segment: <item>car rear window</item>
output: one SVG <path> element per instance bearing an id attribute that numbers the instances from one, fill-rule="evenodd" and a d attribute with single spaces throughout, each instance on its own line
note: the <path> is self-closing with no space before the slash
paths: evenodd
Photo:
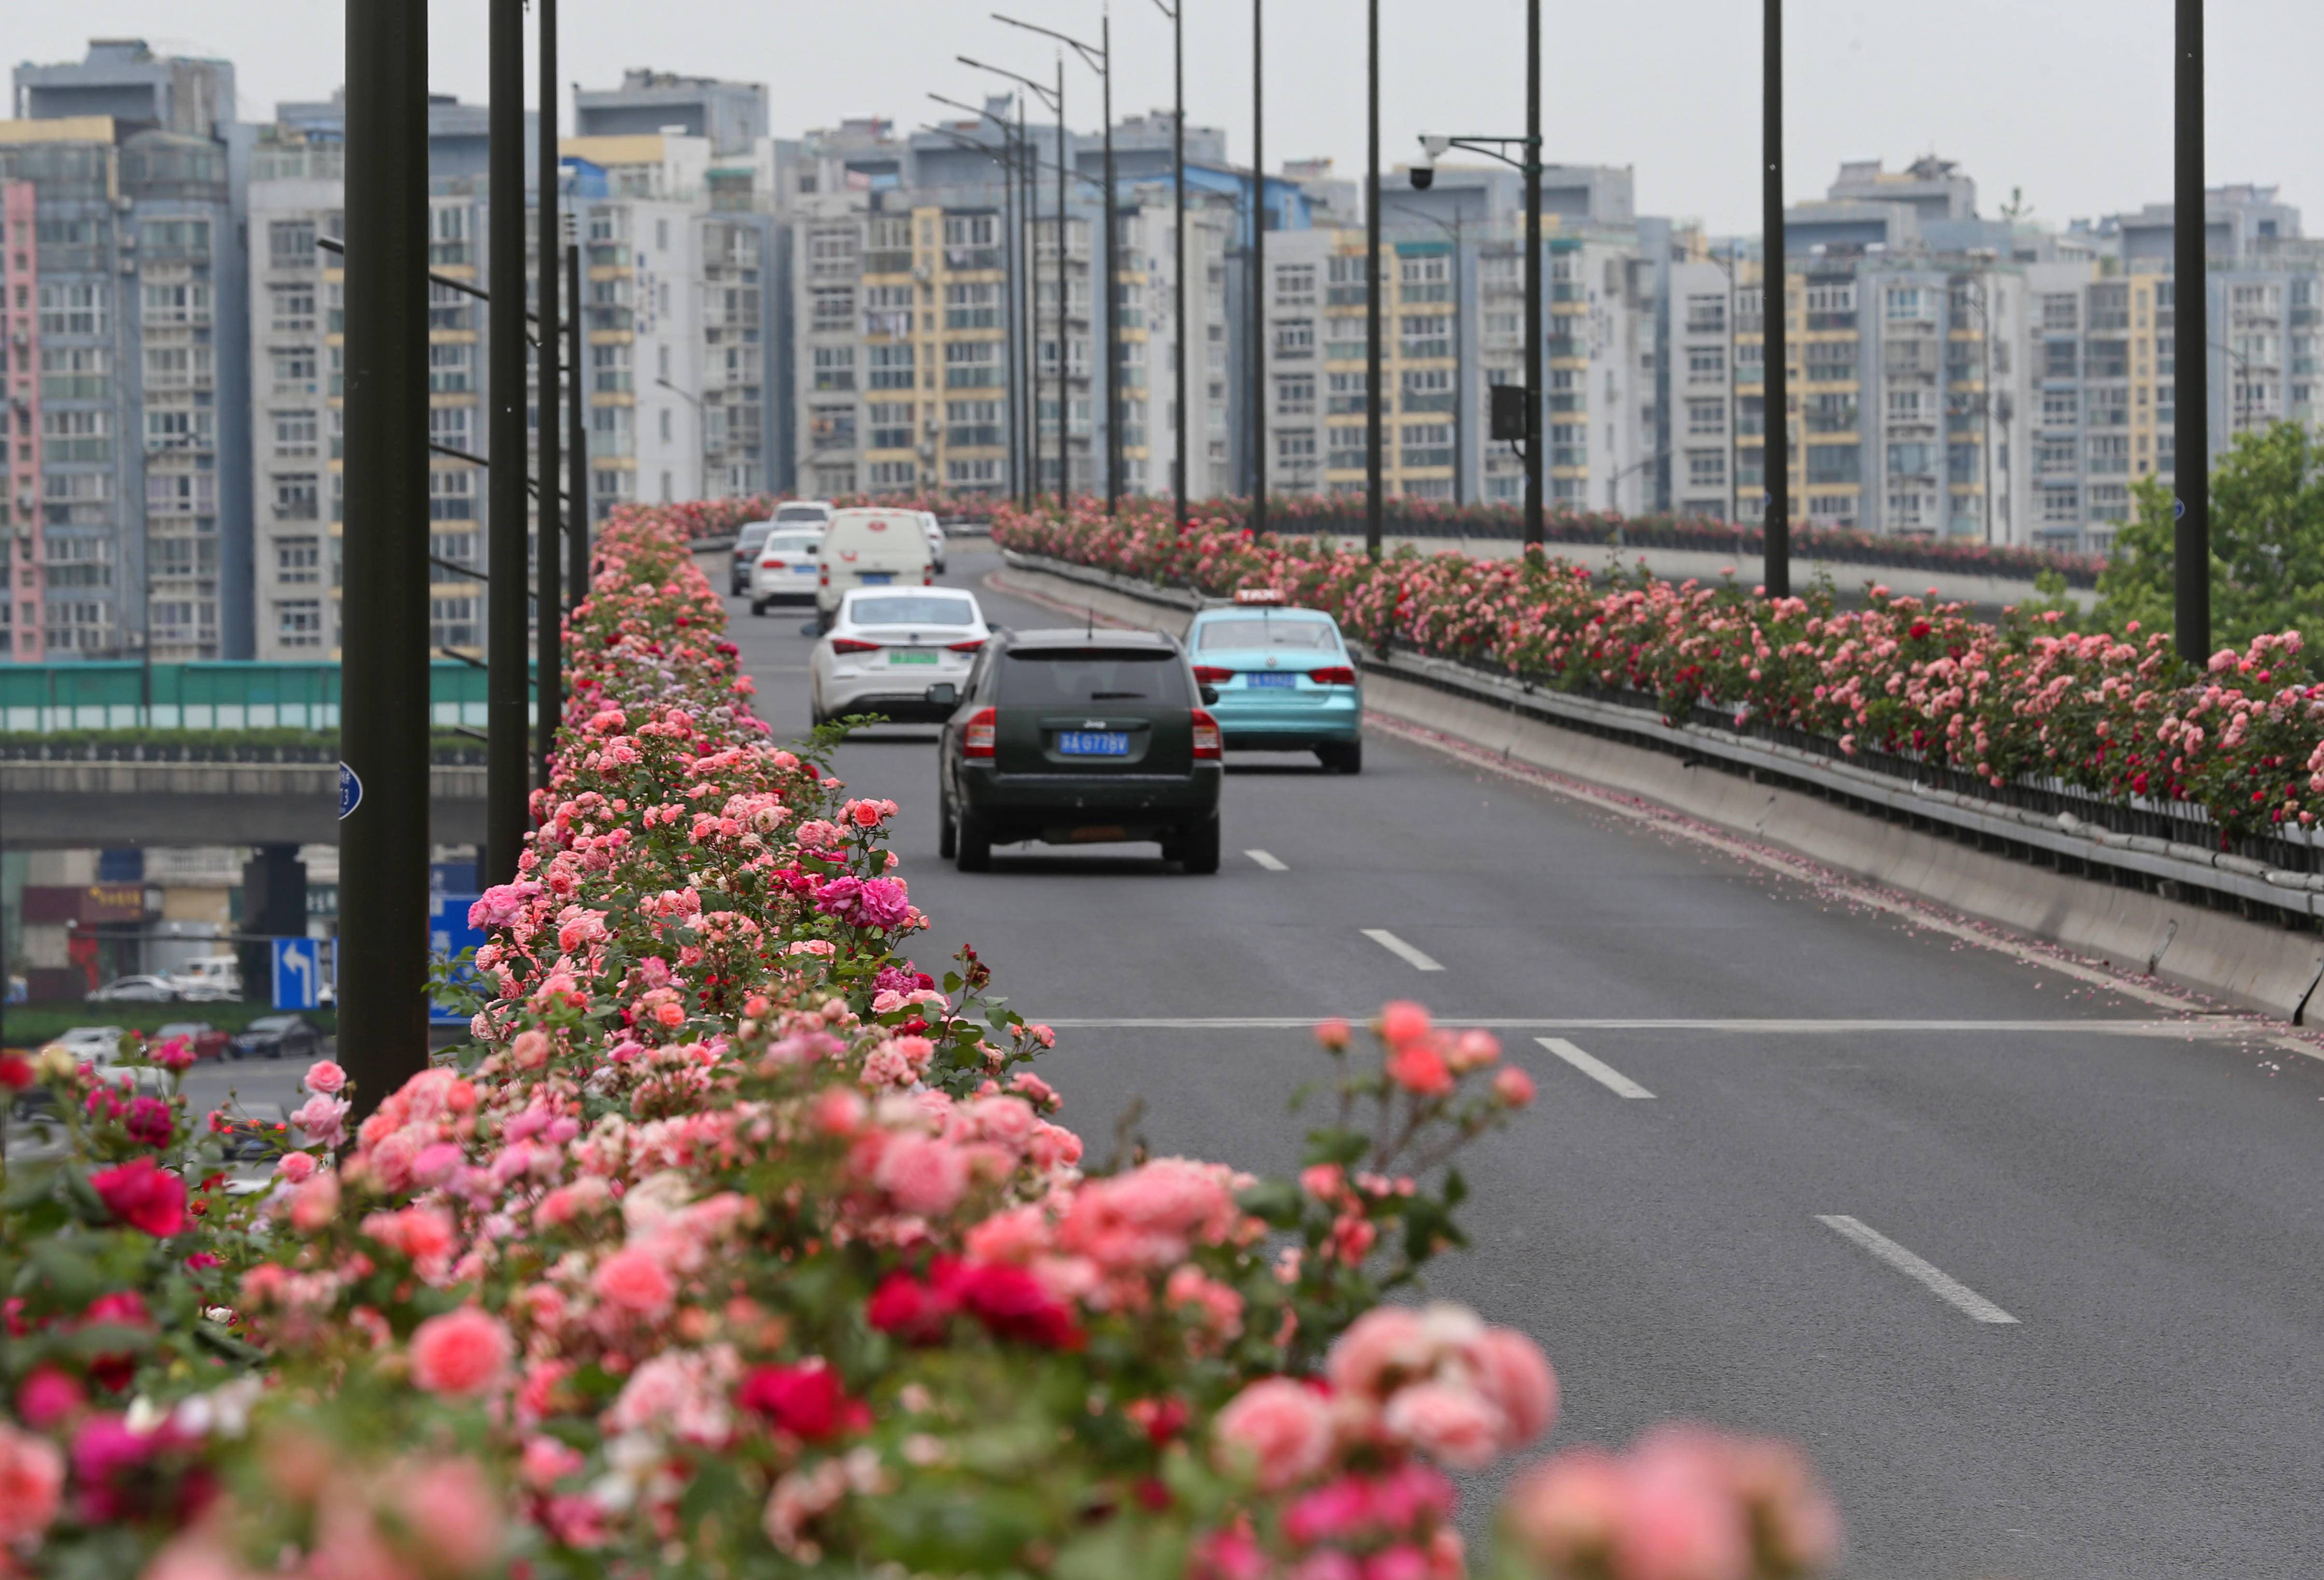
<path id="1" fill-rule="evenodd" d="M 827 520 L 828 513 L 822 507 L 815 505 L 787 505 L 779 507 L 774 519 L 777 522 L 822 522 Z"/>
<path id="2" fill-rule="evenodd" d="M 1009 705 L 1031 706 L 1054 705 L 1078 706 L 1114 701 L 1135 701 L 1182 707 L 1189 704 L 1185 666 L 1178 653 L 1166 649 L 1062 648 L 1009 651 L 1000 671 L 1000 701 Z"/>
<path id="3" fill-rule="evenodd" d="M 783 531 L 770 535 L 764 546 L 765 552 L 812 553 L 819 544 L 821 534 L 817 532 Z"/>
<path id="4" fill-rule="evenodd" d="M 772 529 L 773 522 L 754 522 L 746 524 L 740 529 L 737 537 L 737 549 L 742 550 L 752 546 L 766 538 Z"/>
<path id="5" fill-rule="evenodd" d="M 1204 624 L 1199 633 L 1196 651 L 1256 650 L 1268 648 L 1331 651 L 1339 647 L 1335 629 L 1327 622 L 1311 619 L 1286 620 L 1252 617 L 1223 619 Z"/>
<path id="6" fill-rule="evenodd" d="M 858 598 L 850 605 L 847 618 L 854 624 L 867 626 L 970 626 L 975 623 L 974 605 L 967 598 L 922 596 Z"/>

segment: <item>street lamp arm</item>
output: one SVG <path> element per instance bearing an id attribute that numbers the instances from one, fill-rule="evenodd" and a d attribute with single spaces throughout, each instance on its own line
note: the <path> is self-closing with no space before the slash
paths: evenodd
<path id="1" fill-rule="evenodd" d="M 1007 69 L 982 62 L 964 55 L 956 55 L 956 60 L 973 69 L 990 72 L 1021 85 L 1035 95 L 1053 113 L 1059 111 L 1059 99 L 1054 89 Z"/>
<path id="2" fill-rule="evenodd" d="M 701 400 L 696 396 L 684 390 L 665 378 L 658 377 L 655 382 L 658 386 L 678 394 L 699 409 L 702 404 Z"/>
<path id="3" fill-rule="evenodd" d="M 1178 8 L 1161 0 L 1153 0 L 1157 6 L 1166 19 L 1176 23 L 1179 19 Z"/>
<path id="4" fill-rule="evenodd" d="M 977 115 L 993 122 L 1004 133 L 1004 145 L 1013 129 L 1010 123 L 1004 117 L 996 115 L 989 109 L 957 101 L 934 92 L 930 92 L 926 96 L 935 102 Z M 941 132 L 945 128 L 931 128 Z M 981 143 L 977 146 L 990 146 Z"/>
<path id="5" fill-rule="evenodd" d="M 1521 136 L 1497 137 L 1482 135 L 1463 135 L 1440 139 L 1445 146 L 1480 153 L 1497 160 L 1522 171 L 1537 167 L 1537 159 L 1522 159 L 1512 157 L 1503 150 L 1513 143 L 1537 156 L 1538 140 Z"/>
<path id="6" fill-rule="evenodd" d="M 1091 45 L 1055 30 L 1025 22 L 994 12 L 991 18 L 1006 24 L 1052 38 L 1074 49 L 1091 69 L 1101 72 L 1106 70 L 1106 51 L 1102 47 Z"/>

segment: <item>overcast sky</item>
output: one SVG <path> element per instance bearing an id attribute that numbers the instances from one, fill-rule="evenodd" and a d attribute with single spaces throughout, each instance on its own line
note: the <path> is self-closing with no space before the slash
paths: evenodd
<path id="1" fill-rule="evenodd" d="M 1821 196 L 1841 159 L 1883 157 L 1892 168 L 1932 150 L 1962 163 L 1990 215 L 2015 187 L 2043 220 L 2116 211 L 2168 198 L 2171 182 L 2171 0 L 1792 0 L 1787 8 L 1788 190 L 1794 200 Z M 564 0 L 564 79 L 610 87 L 632 66 L 769 82 L 777 136 L 873 113 L 909 127 L 942 112 L 925 93 L 973 99 L 981 79 L 953 58 L 964 52 L 1047 78 L 1051 46 L 989 20 L 989 0 Z M 1639 211 L 1703 219 L 1716 231 L 1757 229 L 1760 7 L 1751 0 L 1546 0 L 1545 129 L 1549 160 L 1633 166 Z M 321 97 L 344 79 L 343 5 L 328 0 L 95 0 L 64 5 L 20 0 L 5 34 L 17 60 L 78 60 L 90 34 L 143 36 L 158 49 L 234 59 L 245 118 L 268 118 L 277 99 Z M 2210 0 L 2209 180 L 2274 183 L 2324 233 L 2324 153 L 2317 84 L 2324 56 L 2324 6 L 2316 0 Z M 1406 158 L 1417 132 L 1522 133 L 1524 0 L 1383 0 L 1383 164 Z M 1321 154 L 1359 177 L 1365 161 L 1363 5 L 1357 0 L 1268 0 L 1268 162 Z M 1238 161 L 1250 150 L 1250 0 L 1186 0 L 1189 118 L 1226 127 Z M 1170 104 L 1169 28 L 1153 0 L 1114 0 L 1118 115 Z M 434 89 L 481 101 L 485 83 L 485 0 L 429 0 Z M 1102 0 L 991 0 L 1030 20 L 1095 38 Z M 1095 79 L 1076 65 L 1067 78 L 1074 124 L 1095 127 Z"/>

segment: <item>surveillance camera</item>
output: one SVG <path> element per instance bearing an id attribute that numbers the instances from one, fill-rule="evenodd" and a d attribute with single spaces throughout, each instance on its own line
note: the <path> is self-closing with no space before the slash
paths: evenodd
<path id="1" fill-rule="evenodd" d="M 1435 161 L 1450 149 L 1452 140 L 1448 137 L 1423 134 L 1420 139 L 1423 152 L 1408 170 L 1410 183 L 1415 189 L 1426 190 L 1433 185 Z"/>

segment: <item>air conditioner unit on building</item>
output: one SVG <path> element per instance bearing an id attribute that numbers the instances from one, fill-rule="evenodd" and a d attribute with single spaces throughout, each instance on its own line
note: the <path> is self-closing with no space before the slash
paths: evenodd
<path id="1" fill-rule="evenodd" d="M 933 273 L 932 266 L 927 264 L 917 264 L 912 271 L 913 279 L 924 282 L 932 279 Z"/>
<path id="2" fill-rule="evenodd" d="M 933 458 L 936 448 L 933 442 L 923 441 L 918 448 L 918 453 L 920 457 L 925 460 Z"/>

